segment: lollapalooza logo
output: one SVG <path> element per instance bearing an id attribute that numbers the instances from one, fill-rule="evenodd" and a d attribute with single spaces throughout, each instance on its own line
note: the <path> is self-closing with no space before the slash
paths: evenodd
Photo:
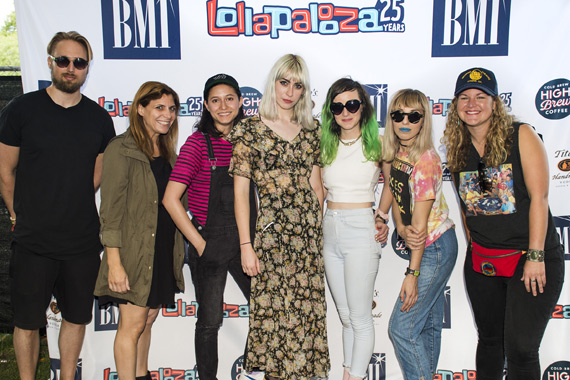
<path id="1" fill-rule="evenodd" d="M 60 359 L 54 358 L 50 358 L 50 379 L 48 380 L 56 380 L 60 379 L 61 364 Z M 83 359 L 79 358 L 77 364 L 77 366 L 75 372 L 74 380 L 82 380 L 82 360 Z"/>
<path id="2" fill-rule="evenodd" d="M 562 78 L 549 81 L 542 86 L 537 93 L 535 100 L 535 104 L 538 111 L 544 118 L 556 120 L 566 118 L 570 113 L 570 80 Z"/>
<path id="3" fill-rule="evenodd" d="M 119 308 L 115 305 L 111 303 L 100 306 L 96 297 L 94 305 L 95 310 L 94 327 L 94 331 L 102 331 L 117 330 L 119 318 Z M 163 317 L 192 317 L 196 318 L 199 305 L 197 301 L 186 302 L 181 299 L 177 299 L 175 303 L 171 305 L 166 305 L 160 309 Z M 223 318 L 249 318 L 249 305 L 245 304 L 244 305 L 223 303 Z"/>
<path id="4" fill-rule="evenodd" d="M 178 0 L 101 0 L 104 54 L 104 59 L 180 59 L 180 17 Z"/>
<path id="5" fill-rule="evenodd" d="M 165 368 L 159 368 L 155 371 L 149 371 L 152 380 L 199 380 L 199 376 L 197 366 L 192 369 L 175 369 L 167 367 Z M 103 380 L 119 380 L 117 372 L 113 371 L 109 368 L 105 368 L 103 371 Z"/>
<path id="6" fill-rule="evenodd" d="M 112 98 L 110 99 L 103 96 L 97 98 L 98 104 L 108 112 L 111 117 L 128 117 L 131 104 L 132 104 L 132 100 L 121 100 L 117 98 Z M 199 97 L 188 97 L 185 102 L 180 102 L 180 109 L 178 115 L 179 117 L 195 116 L 199 117 L 202 112 L 203 102 L 203 98 L 198 96 Z"/>
<path id="7" fill-rule="evenodd" d="M 331 3 L 321 3 L 311 2 L 307 8 L 299 8 L 293 9 L 287 6 L 279 5 L 264 5 L 261 13 L 255 13 L 253 7 L 248 7 L 245 1 L 236 2 L 235 7 L 219 6 L 217 0 L 211 0 L 206 2 L 208 31 L 211 36 L 222 37 L 230 37 L 242 35 L 249 36 L 269 35 L 273 39 L 279 38 L 280 32 L 313 33 L 324 35 L 335 35 L 340 33 L 369 32 L 405 32 L 403 0 L 377 0 L 374 7 L 359 8 L 335 5 Z"/>
<path id="8" fill-rule="evenodd" d="M 471 370 L 465 369 L 459 372 L 455 372 L 450 370 L 445 370 L 439 369 L 433 377 L 433 380 L 477 380 L 477 374 L 475 370 Z"/>
<path id="9" fill-rule="evenodd" d="M 509 30 L 511 0 L 434 0 L 433 13 L 432 46 L 432 57 L 485 56 L 508 56 Z"/>
<path id="10" fill-rule="evenodd" d="M 106 110 L 111 117 L 128 117 L 132 100 L 121 100 L 118 98 L 106 98 L 105 96 L 97 97 L 97 101 L 100 106 Z M 241 87 L 240 90 L 244 99 L 243 107 L 245 116 L 247 117 L 256 115 L 258 113 L 258 109 L 261 99 L 261 93 L 257 90 L 251 87 Z M 203 109 L 203 97 L 199 96 L 193 96 L 186 98 L 185 102 L 180 103 L 179 117 L 200 117 Z"/>

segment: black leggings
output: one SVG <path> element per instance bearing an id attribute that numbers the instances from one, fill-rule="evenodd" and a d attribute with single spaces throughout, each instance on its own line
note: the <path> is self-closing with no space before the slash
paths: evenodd
<path id="1" fill-rule="evenodd" d="M 561 291 L 564 278 L 564 262 L 562 246 L 546 251 L 545 259 L 546 271 L 546 285 L 542 294 L 538 293 L 536 297 L 527 292 L 521 279 L 526 258 L 522 256 L 512 277 L 489 277 L 474 271 L 472 267 L 471 250 L 469 245 L 467 252 L 464 270 L 466 286 L 478 329 L 478 341 L 476 361 L 478 380 L 502 380 L 504 365 L 506 356 L 509 380 L 540 379 L 539 347 L 545 330 Z"/>

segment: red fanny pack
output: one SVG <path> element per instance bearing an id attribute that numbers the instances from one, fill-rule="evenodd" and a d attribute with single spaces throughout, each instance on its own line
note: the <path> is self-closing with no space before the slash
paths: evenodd
<path id="1" fill-rule="evenodd" d="M 520 250 L 494 249 L 485 248 L 472 241 L 472 253 L 473 269 L 477 272 L 489 276 L 496 276 L 509 277 L 513 276 L 515 270 L 519 260 L 524 251 Z"/>

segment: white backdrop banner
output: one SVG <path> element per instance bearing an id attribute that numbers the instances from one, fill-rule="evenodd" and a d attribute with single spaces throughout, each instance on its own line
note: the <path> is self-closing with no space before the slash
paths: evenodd
<path id="1" fill-rule="evenodd" d="M 49 85 L 46 45 L 57 31 L 77 30 L 90 40 L 95 54 L 83 93 L 103 106 L 113 118 L 118 135 L 127 129 L 129 106 L 138 87 L 147 80 L 164 81 L 178 92 L 181 102 L 179 146 L 183 144 L 201 113 L 203 85 L 208 77 L 221 72 L 234 76 L 242 87 L 246 115 L 256 115 L 266 76 L 276 59 L 287 53 L 301 54 L 309 65 L 315 117 L 319 116 L 329 86 L 340 77 L 349 76 L 365 84 L 381 124 L 385 121 L 388 100 L 399 88 L 417 88 L 429 96 L 433 109 L 436 147 L 445 162 L 441 138 L 457 75 L 466 68 L 480 66 L 495 71 L 502 99 L 519 119 L 533 125 L 544 139 L 550 166 L 550 204 L 565 251 L 568 272 L 570 212 L 569 194 L 570 176 L 570 3 L 566 0 L 535 1 L 531 0 L 330 0 L 326 2 L 302 0 L 90 0 L 84 1 L 54 0 L 15 0 L 24 89 L 27 93 Z M 476 379 L 475 363 L 476 331 L 464 285 L 462 270 L 466 246 L 457 199 L 447 172 L 444 190 L 458 234 L 460 254 L 446 293 L 446 308 L 441 355 L 436 379 Z M 176 296 L 176 304 L 163 308 L 153 330 L 150 367 L 154 380 L 199 379 L 193 349 L 197 305 L 189 272 L 185 267 L 187 292 Z M 369 370 L 369 380 L 399 379 L 403 378 L 387 334 L 388 319 L 399 292 L 407 257 L 391 223 L 390 241 L 384 249 L 375 290 L 373 309 L 376 331 L 376 343 Z M 88 327 L 77 379 L 117 380 L 113 354 L 113 341 L 118 319 L 117 308 L 100 308 L 95 301 L 93 321 Z M 247 331 L 249 306 L 232 279 L 225 294 L 225 320 L 220 332 L 219 380 L 235 380 L 240 370 Z M 542 379 L 567 379 L 570 372 L 570 284 L 566 284 L 550 321 L 541 348 Z M 328 307 L 329 346 L 332 364 L 331 379 L 340 378 L 342 371 L 341 326 L 330 295 Z M 52 379 L 57 379 L 59 362 L 56 344 L 59 317 L 55 300 L 49 311 L 49 336 L 52 360 Z"/>

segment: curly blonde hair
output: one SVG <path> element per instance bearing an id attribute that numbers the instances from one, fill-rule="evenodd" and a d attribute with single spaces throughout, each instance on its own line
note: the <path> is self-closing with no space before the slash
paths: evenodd
<path id="1" fill-rule="evenodd" d="M 496 167 L 506 160 L 512 146 L 514 129 L 513 127 L 514 117 L 508 114 L 503 102 L 499 96 L 493 96 L 494 108 L 491 119 L 490 127 L 487 133 L 483 158 L 484 162 L 487 167 Z M 451 172 L 458 172 L 465 168 L 471 143 L 471 136 L 465 124 L 459 117 L 457 110 L 458 97 L 455 96 L 448 111 L 448 115 L 443 137 L 441 138 L 441 142 L 446 146 L 447 154 L 447 166 Z"/>

